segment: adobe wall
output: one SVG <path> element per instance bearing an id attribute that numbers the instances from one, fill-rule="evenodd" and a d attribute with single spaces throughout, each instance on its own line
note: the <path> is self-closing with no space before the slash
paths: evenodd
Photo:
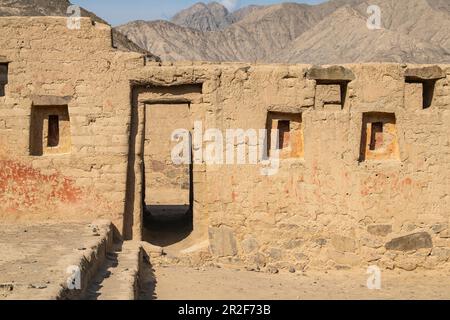
<path id="1" fill-rule="evenodd" d="M 346 268 L 376 264 L 388 268 L 414 269 L 418 267 L 433 268 L 444 265 L 450 257 L 449 205 L 450 199 L 450 65 L 439 65 L 444 75 L 435 80 L 432 100 L 423 93 L 413 70 L 422 70 L 422 77 L 434 77 L 425 73 L 432 67 L 392 64 L 357 64 L 344 66 L 341 77 L 335 80 L 312 73 L 313 67 L 308 65 L 265 65 L 186 63 L 144 65 L 142 56 L 114 51 L 110 44 L 109 28 L 83 19 L 82 31 L 67 31 L 64 18 L 1 18 L 0 28 L 7 37 L 0 37 L 0 54 L 10 61 L 5 97 L 0 97 L 0 211 L 2 220 L 83 219 L 110 217 L 126 237 L 138 238 L 141 230 L 143 180 L 152 174 L 146 163 L 152 163 L 149 135 L 153 129 L 146 117 L 152 106 L 160 104 L 189 104 L 190 132 L 194 121 L 202 121 L 203 129 L 261 129 L 287 126 L 279 171 L 270 177 L 261 174 L 261 164 L 231 165 L 193 164 L 194 228 L 191 245 L 209 240 L 211 257 L 220 261 L 250 265 L 305 268 Z M 31 155 L 32 109 L 67 104 L 70 118 L 70 148 L 62 154 L 53 154 L 51 149 L 41 155 Z M 168 177 L 177 170 L 162 172 Z M 194 144 L 194 150 L 203 150 Z"/>
<path id="2" fill-rule="evenodd" d="M 4 61 L 10 61 L 5 95 L 0 97 L 0 217 L 2 221 L 85 220 L 93 221 L 95 217 L 110 218 L 121 229 L 125 204 L 126 177 L 127 171 L 131 89 L 126 71 L 142 67 L 143 59 L 139 54 L 123 53 L 113 49 L 111 45 L 110 27 L 102 24 L 93 25 L 90 19 L 81 19 L 81 30 L 68 30 L 65 18 L 48 18 L 40 17 L 22 18 L 0 18 L 0 54 Z M 66 141 L 64 128 L 60 128 L 61 141 L 69 145 L 64 148 L 42 150 L 42 137 L 35 138 L 39 135 L 39 117 L 46 112 L 63 114 L 68 112 L 70 119 L 70 135 Z"/>
<path id="3" fill-rule="evenodd" d="M 139 78 L 166 86 L 203 81 L 204 122 L 204 128 L 235 129 L 267 128 L 268 113 L 301 114 L 304 145 L 303 153 L 299 157 L 282 159 L 279 172 L 272 176 L 261 176 L 260 165 L 195 165 L 194 171 L 204 173 L 204 193 L 196 193 L 194 197 L 201 197 L 205 210 L 212 254 L 221 261 L 263 266 L 268 265 L 279 267 L 345 268 L 375 264 L 388 268 L 397 267 L 410 270 L 420 267 L 432 268 L 444 264 L 450 256 L 449 212 L 450 156 L 450 91 L 448 85 L 450 70 L 449 65 L 440 65 L 445 77 L 436 81 L 431 105 L 424 109 L 421 86 L 404 81 L 407 70 L 429 67 L 394 64 L 369 64 L 344 66 L 353 72 L 355 79 L 349 83 L 344 101 L 340 101 L 335 83 L 320 89 L 315 80 L 306 79 L 311 66 L 253 65 L 202 65 L 184 66 L 177 64 L 173 66 L 144 68 Z M 385 123 L 384 146 L 380 151 L 371 151 L 369 142 L 362 142 L 368 123 Z"/>

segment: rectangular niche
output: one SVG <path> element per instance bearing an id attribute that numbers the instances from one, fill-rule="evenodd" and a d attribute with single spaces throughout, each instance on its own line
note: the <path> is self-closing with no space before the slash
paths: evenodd
<path id="1" fill-rule="evenodd" d="M 5 87 L 8 82 L 8 64 L 4 63 L 0 63 L 0 97 L 3 96 L 5 96 Z"/>
<path id="2" fill-rule="evenodd" d="M 71 148 L 71 142 L 70 119 L 67 105 L 65 106 L 33 106 L 31 116 L 30 139 L 30 154 L 36 156 L 69 153 Z"/>
<path id="3" fill-rule="evenodd" d="M 407 68 L 405 71 L 405 102 L 407 107 L 418 109 L 428 109 L 433 105 L 436 82 L 440 79 L 444 79 L 446 75 L 445 71 L 437 65 L 418 67 Z"/>
<path id="4" fill-rule="evenodd" d="M 363 114 L 362 137 L 361 142 L 360 161 L 377 160 L 392 160 L 399 159 L 399 149 L 396 125 L 396 118 L 394 113 L 387 113 L 372 112 Z"/>
<path id="5" fill-rule="evenodd" d="M 299 158 L 304 158 L 304 141 L 302 121 L 302 113 L 290 113 L 268 112 L 268 118 L 267 128 L 268 132 L 268 147 L 271 151 L 271 143 L 272 139 L 271 134 L 271 130 L 278 130 L 279 134 L 278 139 L 278 148 L 280 151 L 280 159 Z"/>
<path id="6" fill-rule="evenodd" d="M 344 108 L 345 100 L 347 92 L 347 82 L 331 81 L 327 81 L 317 80 L 315 100 L 315 108 L 320 110 L 322 109 L 326 111 L 339 111 Z"/>
<path id="7" fill-rule="evenodd" d="M 427 109 L 431 107 L 433 103 L 434 99 L 434 95 L 436 80 L 420 80 L 422 81 L 414 80 L 410 80 L 406 79 L 405 96 L 405 101 L 408 106 L 411 106 L 415 109 Z"/>

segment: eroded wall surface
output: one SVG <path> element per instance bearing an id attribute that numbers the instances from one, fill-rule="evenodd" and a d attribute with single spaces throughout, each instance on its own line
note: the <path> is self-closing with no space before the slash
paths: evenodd
<path id="1" fill-rule="evenodd" d="M 146 67 L 140 77 L 165 85 L 203 81 L 204 129 L 217 128 L 224 132 L 228 129 L 252 129 L 271 128 L 270 119 L 279 117 L 279 122 L 302 116 L 295 126 L 291 125 L 290 140 L 295 139 L 295 128 L 301 128 L 303 140 L 300 152 L 292 152 L 292 148 L 282 155 L 278 173 L 272 176 L 261 176 L 261 165 L 194 165 L 197 171 L 205 171 L 204 188 L 200 194 L 208 221 L 211 253 L 221 261 L 263 266 L 307 268 L 346 268 L 376 264 L 382 267 L 412 270 L 418 267 L 430 268 L 444 265 L 450 255 L 449 215 L 450 151 L 449 66 L 443 65 L 444 77 L 436 81 L 431 106 L 424 106 L 421 85 L 405 82 L 405 71 L 419 66 L 392 64 L 369 64 L 344 66 L 354 73 L 355 79 L 349 82 L 343 97 L 335 84 L 320 84 L 306 77 L 311 66 L 255 65 L 224 65 L 210 65 Z"/>
<path id="2" fill-rule="evenodd" d="M 346 268 L 371 265 L 409 270 L 444 266 L 450 257 L 449 207 L 450 203 L 450 65 L 439 65 L 444 74 L 433 82 L 431 98 L 429 81 L 420 84 L 414 75 L 406 76 L 408 70 L 428 67 L 396 64 L 361 64 L 344 66 L 355 76 L 343 84 L 307 76 L 312 65 L 265 65 L 186 63 L 144 65 L 142 57 L 136 54 L 118 52 L 111 48 L 110 29 L 83 19 L 82 30 L 68 30 L 63 18 L 1 18 L 0 56 L 9 61 L 5 95 L 0 97 L 0 210 L 1 220 L 84 219 L 108 217 L 122 230 L 133 228 L 133 236 L 137 238 L 141 228 L 142 192 L 152 188 L 141 177 L 151 175 L 147 162 L 162 176 L 172 175 L 176 181 L 176 168 L 161 172 L 160 162 L 167 156 L 148 147 L 150 142 L 146 135 L 154 130 L 145 119 L 152 105 L 189 103 L 189 121 L 169 118 L 161 124 L 185 124 L 194 132 L 193 122 L 202 121 L 201 136 L 193 142 L 193 156 L 201 154 L 211 142 L 202 140 L 204 131 L 215 128 L 224 133 L 229 129 L 278 129 L 282 132 L 280 166 L 277 173 L 270 176 L 261 175 L 262 164 L 209 164 L 197 159 L 193 166 L 194 214 L 193 243 L 209 239 L 211 259 L 257 266 L 308 268 Z M 53 147 L 55 126 L 43 121 L 41 135 L 36 139 L 34 119 L 48 119 L 49 113 L 66 120 L 66 106 L 71 126 L 61 123 L 58 134 L 64 148 Z M 233 147 L 255 145 L 247 138 L 243 143 L 235 142 Z M 173 183 L 172 178 L 164 180 L 159 187 Z"/>
<path id="3" fill-rule="evenodd" d="M 127 71 L 142 67 L 143 59 L 139 54 L 124 53 L 114 50 L 111 45 L 110 26 L 98 24 L 93 25 L 90 19 L 81 19 L 81 30 L 71 30 L 67 28 L 67 19 L 38 17 L 24 18 L 0 18 L 0 55 L 8 64 L 7 83 L 4 96 L 0 96 L 0 216 L 3 221 L 31 221 L 91 219 L 97 217 L 111 218 L 121 230 L 125 202 L 126 178 L 127 171 L 131 89 Z M 48 115 L 59 116 L 59 147 L 51 147 L 52 142 L 48 142 Z"/>

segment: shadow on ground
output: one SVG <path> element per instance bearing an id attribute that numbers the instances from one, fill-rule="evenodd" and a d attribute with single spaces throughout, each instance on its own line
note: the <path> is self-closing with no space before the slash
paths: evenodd
<path id="1" fill-rule="evenodd" d="M 154 268 L 150 261 L 150 259 L 144 251 L 144 257 L 140 273 L 140 283 L 139 300 L 156 300 L 157 297 L 156 292 L 156 288 L 157 282 Z"/>
<path id="2" fill-rule="evenodd" d="M 193 224 L 192 211 L 190 206 L 182 205 L 154 205 L 146 207 L 144 214 L 144 229 L 143 240 L 155 246 L 166 247 L 180 242 L 188 237 L 193 232 Z"/>

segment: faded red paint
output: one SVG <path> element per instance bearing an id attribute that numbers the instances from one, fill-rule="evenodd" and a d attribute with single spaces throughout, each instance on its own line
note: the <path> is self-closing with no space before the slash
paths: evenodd
<path id="1" fill-rule="evenodd" d="M 375 193 L 381 193 L 388 189 L 400 193 L 404 193 L 407 189 L 416 188 L 420 188 L 420 184 L 415 182 L 410 178 L 408 177 L 401 179 L 395 174 L 388 175 L 384 174 L 378 174 L 366 179 L 362 182 L 361 195 L 364 196 Z"/>
<path id="2" fill-rule="evenodd" d="M 411 178 L 408 178 L 404 179 L 402 183 L 405 185 L 411 185 L 412 183 L 412 182 Z"/>
<path id="3" fill-rule="evenodd" d="M 21 207 L 29 208 L 43 202 L 51 203 L 55 201 L 63 203 L 74 203 L 81 200 L 82 192 L 80 188 L 74 186 L 74 181 L 58 173 L 46 175 L 28 165 L 9 160 L 0 160 L 0 202 L 5 206 L 7 211 L 16 211 Z"/>

